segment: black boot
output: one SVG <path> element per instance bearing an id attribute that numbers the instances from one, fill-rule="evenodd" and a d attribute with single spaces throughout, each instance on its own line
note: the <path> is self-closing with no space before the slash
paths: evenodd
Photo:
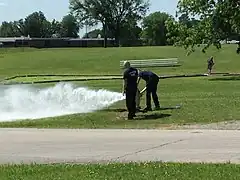
<path id="1" fill-rule="evenodd" d="M 160 110 L 160 106 L 156 106 L 154 110 Z"/>
<path id="2" fill-rule="evenodd" d="M 128 116 L 128 120 L 133 120 L 134 118 L 134 116 Z"/>
<path id="3" fill-rule="evenodd" d="M 143 109 L 143 113 L 144 112 L 152 111 L 152 108 L 150 107 L 145 107 L 147 108 Z"/>

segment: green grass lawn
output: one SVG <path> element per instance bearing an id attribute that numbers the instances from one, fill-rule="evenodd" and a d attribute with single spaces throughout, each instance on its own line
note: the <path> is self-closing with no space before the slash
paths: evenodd
<path id="1" fill-rule="evenodd" d="M 29 127 L 52 128 L 157 128 L 174 124 L 201 123 L 207 123 L 238 119 L 240 118 L 240 112 L 237 105 L 240 99 L 240 92 L 235 90 L 240 88 L 240 81 L 236 80 L 215 80 L 215 77 L 207 77 L 203 78 L 189 78 L 169 79 L 161 80 L 158 91 L 161 104 L 164 107 L 172 107 L 179 104 L 183 105 L 181 109 L 169 109 L 147 113 L 148 114 L 139 113 L 135 121 L 125 121 L 126 113 L 120 111 L 125 108 L 125 100 L 117 103 L 105 110 L 87 114 L 79 114 L 50 118 L 46 118 L 39 120 L 29 120 L 12 122 L 0 123 L 0 127 Z M 115 81 L 97 81 L 81 82 L 75 83 L 80 86 L 86 85 L 94 89 L 102 88 L 118 92 L 121 92 L 121 80 Z M 143 108 L 145 104 L 145 95 L 141 102 Z M 50 86 L 50 84 L 45 84 L 45 86 Z M 143 87 L 144 83 L 140 85 Z"/>
<path id="2" fill-rule="evenodd" d="M 11 180 L 15 179 L 22 180 L 46 180 L 48 179 L 55 180 L 118 180 L 122 179 L 127 180 L 152 180 L 154 179 L 181 180 L 238 180 L 240 177 L 240 166 L 231 164 L 191 164 L 169 163 L 131 163 L 127 164 L 116 164 L 98 165 L 100 164 L 84 165 L 61 164 L 57 165 L 17 165 L 9 166 L 5 165 L 0 167 L 0 180 Z"/>
<path id="3" fill-rule="evenodd" d="M 238 78 L 228 78 L 220 79 L 220 77 L 206 77 L 202 78 L 189 78 L 167 79 L 161 79 L 158 92 L 161 104 L 164 108 L 174 106 L 178 104 L 182 105 L 182 109 L 167 109 L 155 112 L 144 114 L 139 113 L 135 121 L 125 121 L 126 112 L 119 112 L 126 107 L 124 100 L 117 103 L 105 110 L 93 113 L 85 114 L 79 114 L 50 118 L 46 118 L 39 120 L 30 120 L 11 122 L 4 122 L 0 123 L 0 127 L 33 127 L 56 128 L 157 128 L 174 124 L 199 123 L 207 123 L 238 119 L 240 118 L 240 113 L 238 105 L 240 94 L 238 90 L 240 87 L 240 82 Z M 240 64 L 239 57 L 235 52 L 235 46 L 227 45 L 220 52 L 214 49 L 210 49 L 207 54 L 203 54 L 199 51 L 187 57 L 183 49 L 172 47 L 157 47 L 111 48 L 67 49 L 44 49 L 38 50 L 32 49 L 18 50 L 14 49 L 3 52 L 0 61 L 0 77 L 7 77 L 20 74 L 94 74 L 98 75 L 107 74 L 118 74 L 122 73 L 119 67 L 119 61 L 125 59 L 167 58 L 176 57 L 180 59 L 182 66 L 171 68 L 149 68 L 160 75 L 188 73 L 206 73 L 206 60 L 210 55 L 214 55 L 216 59 L 216 65 L 215 70 L 218 72 L 237 72 Z M 96 89 L 103 88 L 114 91 L 121 92 L 122 85 L 122 81 L 118 80 L 98 81 L 74 82 L 78 85 L 85 85 Z M 17 81 L 31 81 L 33 78 L 24 79 L 24 77 Z M 145 104 L 145 96 L 141 102 L 143 108 Z M 46 87 L 54 84 L 45 84 L 39 86 Z M 143 87 L 143 82 L 140 87 Z"/>
<path id="4" fill-rule="evenodd" d="M 99 75 L 104 74 L 118 74 L 122 73 L 119 66 L 120 60 L 131 59 L 165 58 L 178 57 L 182 65 L 181 67 L 167 68 L 149 68 L 161 74 L 197 73 L 206 73 L 206 61 L 209 56 L 214 55 L 216 59 L 216 67 L 217 71 L 238 71 L 238 66 L 240 65 L 239 56 L 235 52 L 236 46 L 232 45 L 226 45 L 220 52 L 214 48 L 212 48 L 205 54 L 201 53 L 200 49 L 190 56 L 186 56 L 186 51 L 180 48 L 170 47 L 136 47 L 114 48 L 77 48 L 55 49 L 25 49 L 24 52 L 21 48 L 17 51 L 16 49 L 8 50 L 1 55 L 0 62 L 0 77 L 13 76 L 11 75 L 34 74 L 95 74 Z"/>

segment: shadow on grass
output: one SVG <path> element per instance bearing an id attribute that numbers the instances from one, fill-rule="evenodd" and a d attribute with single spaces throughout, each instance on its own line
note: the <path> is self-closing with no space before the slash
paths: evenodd
<path id="1" fill-rule="evenodd" d="M 110 108 L 112 109 L 108 109 L 100 110 L 103 112 L 127 112 L 127 109 L 121 108 Z"/>
<path id="2" fill-rule="evenodd" d="M 137 115 L 137 117 L 133 119 L 138 120 L 154 120 L 164 118 L 172 116 L 169 114 L 155 113 L 153 114 L 141 114 Z"/>
<path id="3" fill-rule="evenodd" d="M 121 108 L 109 108 L 111 109 L 107 109 L 101 110 L 104 112 L 127 112 L 127 109 Z M 174 107 L 163 107 L 159 109 L 161 110 L 172 110 L 179 109 L 177 108 L 173 106 Z"/>
<path id="4" fill-rule="evenodd" d="M 209 79 L 209 81 L 239 81 L 240 80 L 240 76 L 231 76 L 233 77 L 229 77 L 215 78 Z"/>

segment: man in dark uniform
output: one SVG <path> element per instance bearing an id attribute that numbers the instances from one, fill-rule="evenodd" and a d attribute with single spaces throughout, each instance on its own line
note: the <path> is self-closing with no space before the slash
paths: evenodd
<path id="1" fill-rule="evenodd" d="M 150 71 L 141 71 L 139 74 L 138 83 L 138 85 L 141 79 L 142 79 L 146 81 L 146 109 L 145 107 L 144 111 L 152 111 L 151 102 L 151 95 L 152 95 L 156 110 L 160 109 L 160 106 L 157 93 L 157 88 L 159 81 L 159 76 L 154 73 Z"/>
<path id="2" fill-rule="evenodd" d="M 133 119 L 136 115 L 135 116 L 136 110 L 136 102 L 137 84 L 138 74 L 138 70 L 130 66 L 130 63 L 127 61 L 125 61 L 123 66 L 125 70 L 123 76 L 124 81 L 123 88 L 123 93 L 126 94 L 126 104 L 128 111 L 128 119 Z"/>

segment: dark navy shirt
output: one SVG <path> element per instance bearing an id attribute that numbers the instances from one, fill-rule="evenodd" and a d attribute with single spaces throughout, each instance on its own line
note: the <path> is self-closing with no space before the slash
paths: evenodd
<path id="1" fill-rule="evenodd" d="M 156 74 L 150 71 L 142 71 L 139 73 L 139 77 L 140 77 L 147 82 L 152 79 L 157 79 L 158 77 Z"/>
<path id="2" fill-rule="evenodd" d="M 126 70 L 125 71 L 123 75 L 123 79 L 127 79 L 127 83 L 126 85 L 127 89 L 136 89 L 137 87 L 138 71 L 138 70 L 132 67 L 131 67 Z"/>

